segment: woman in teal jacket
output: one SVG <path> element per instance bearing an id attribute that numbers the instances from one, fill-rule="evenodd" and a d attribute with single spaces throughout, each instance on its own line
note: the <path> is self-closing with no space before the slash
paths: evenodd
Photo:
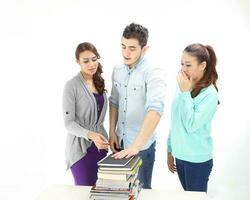
<path id="1" fill-rule="evenodd" d="M 175 98 L 173 101 L 171 111 L 171 125 L 167 144 L 168 148 L 168 167 L 171 172 L 177 171 L 180 181 L 185 191 L 207 191 L 208 180 L 213 164 L 212 156 L 213 144 L 211 136 L 211 123 L 214 115 L 217 109 L 218 99 L 216 82 L 218 77 L 216 70 L 216 61 L 217 61 L 215 53 L 211 46 L 205 46 L 201 44 L 191 44 L 184 49 L 181 60 L 181 69 L 177 76 L 177 80 L 179 89 Z"/>

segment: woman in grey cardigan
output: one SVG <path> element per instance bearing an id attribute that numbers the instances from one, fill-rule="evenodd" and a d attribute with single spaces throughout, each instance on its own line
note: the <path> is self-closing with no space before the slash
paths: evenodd
<path id="1" fill-rule="evenodd" d="M 85 42 L 78 45 L 75 54 L 77 62 L 82 70 L 74 77 L 66 83 L 63 95 L 63 113 L 65 125 L 68 133 L 67 135 L 66 148 L 66 159 L 67 169 L 70 168 L 74 178 L 76 185 L 94 185 L 97 178 L 97 168 L 98 170 L 97 162 L 101 159 L 106 156 L 109 143 L 108 142 L 108 137 L 106 131 L 103 126 L 103 123 L 107 108 L 107 98 L 105 92 L 105 85 L 104 80 L 101 75 L 102 71 L 102 67 L 99 61 L 100 56 L 93 44 Z"/>

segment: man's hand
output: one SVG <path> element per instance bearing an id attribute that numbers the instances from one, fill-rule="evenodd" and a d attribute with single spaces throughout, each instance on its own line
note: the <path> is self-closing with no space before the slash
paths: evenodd
<path id="1" fill-rule="evenodd" d="M 137 155 L 139 152 L 139 150 L 133 147 L 130 148 L 126 149 L 125 149 L 119 152 L 115 153 L 112 157 L 114 157 L 116 159 L 128 158 L 132 156 Z"/>
<path id="2" fill-rule="evenodd" d="M 111 151 L 114 153 L 118 152 L 120 149 L 118 139 L 116 133 L 110 133 L 110 139 L 109 140 Z"/>

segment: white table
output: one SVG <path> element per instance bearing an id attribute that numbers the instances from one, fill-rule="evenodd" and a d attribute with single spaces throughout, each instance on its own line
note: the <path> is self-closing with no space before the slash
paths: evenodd
<path id="1" fill-rule="evenodd" d="M 50 186 L 41 193 L 36 200 L 88 200 L 89 198 L 89 192 L 91 187 L 87 186 L 81 186 L 59 185 L 53 185 L 51 186 Z M 139 195 L 139 200 L 162 200 L 166 199 L 173 200 L 205 200 L 206 198 L 206 194 L 201 192 L 191 192 L 177 191 L 164 189 L 158 190 L 157 189 L 147 190 L 142 189 Z"/>

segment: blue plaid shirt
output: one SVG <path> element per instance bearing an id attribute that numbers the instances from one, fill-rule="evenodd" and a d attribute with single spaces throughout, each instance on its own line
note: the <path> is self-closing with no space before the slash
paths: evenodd
<path id="1" fill-rule="evenodd" d="M 117 136 L 118 134 L 119 144 L 123 139 L 124 148 L 128 148 L 131 147 L 137 135 L 138 135 L 144 120 L 144 118 L 148 111 L 153 110 L 157 112 L 162 115 L 164 108 L 164 103 L 165 91 L 166 87 L 164 79 L 164 74 L 161 69 L 154 68 L 147 62 L 145 58 L 142 58 L 138 63 L 138 64 L 131 69 L 125 64 L 119 66 L 115 66 L 112 76 L 112 88 L 111 95 L 109 98 L 110 105 L 118 109 Z M 143 150 L 147 149 L 155 140 L 155 132 L 146 143 L 142 149 Z"/>

